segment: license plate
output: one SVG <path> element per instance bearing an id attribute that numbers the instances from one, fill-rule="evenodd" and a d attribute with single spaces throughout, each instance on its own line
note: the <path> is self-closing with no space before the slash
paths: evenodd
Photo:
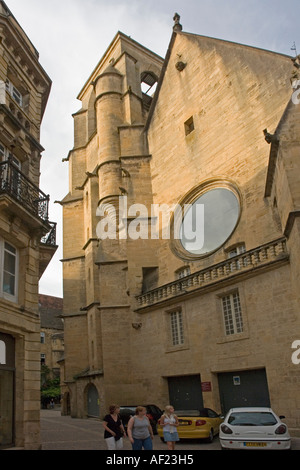
<path id="1" fill-rule="evenodd" d="M 179 421 L 179 426 L 188 426 L 189 424 L 189 422 L 187 421 Z"/>
<path id="2" fill-rule="evenodd" d="M 266 447 L 267 445 L 267 443 L 265 442 L 244 442 L 244 446 L 249 447 Z"/>

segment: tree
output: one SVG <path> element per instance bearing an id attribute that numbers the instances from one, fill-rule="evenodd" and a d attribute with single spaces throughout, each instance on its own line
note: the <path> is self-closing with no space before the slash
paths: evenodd
<path id="1" fill-rule="evenodd" d="M 43 408 L 46 408 L 52 397 L 57 403 L 60 399 L 61 394 L 60 385 L 60 379 L 61 378 L 57 377 L 53 379 L 50 378 L 51 371 L 44 363 L 41 367 L 41 401 Z"/>

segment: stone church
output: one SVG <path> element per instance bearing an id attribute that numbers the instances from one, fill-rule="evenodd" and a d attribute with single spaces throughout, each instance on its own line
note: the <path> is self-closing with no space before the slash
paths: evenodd
<path id="1" fill-rule="evenodd" d="M 298 95 L 299 58 L 226 41 L 184 32 L 176 13 L 168 50 L 164 59 L 119 31 L 77 96 L 83 106 L 74 115 L 74 146 L 65 159 L 69 166 L 69 192 L 63 200 L 63 262 L 65 353 L 63 368 L 63 413 L 70 413 L 73 417 L 104 416 L 110 403 L 124 405 L 154 403 L 162 408 L 170 402 L 177 409 L 193 409 L 205 406 L 224 413 L 232 406 L 270 406 L 279 414 L 283 414 L 292 434 L 300 435 L 300 304 L 299 300 L 300 204 L 300 109 Z"/>

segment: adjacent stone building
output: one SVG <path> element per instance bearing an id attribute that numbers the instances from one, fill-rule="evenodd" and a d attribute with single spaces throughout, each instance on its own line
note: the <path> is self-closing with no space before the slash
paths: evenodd
<path id="1" fill-rule="evenodd" d="M 63 298 L 51 296 L 49 295 L 39 294 L 39 309 L 41 325 L 41 364 L 44 364 L 49 370 L 49 379 L 53 379 L 60 376 L 60 368 L 59 361 L 63 359 L 64 351 L 64 328 L 63 321 L 61 317 L 63 308 Z"/>
<path id="2" fill-rule="evenodd" d="M 191 409 L 206 406 L 225 413 L 231 406 L 271 405 L 275 411 L 285 416 L 293 435 L 300 434 L 300 365 L 292 360 L 292 346 L 300 337 L 299 291 L 300 195 L 299 186 L 300 114 L 297 93 L 297 59 L 273 52 L 184 32 L 175 14 L 175 24 L 167 53 L 164 60 L 119 31 L 78 95 L 83 107 L 74 115 L 74 147 L 67 156 L 70 172 L 69 194 L 63 199 L 64 243 L 63 265 L 65 344 L 63 411 L 75 417 L 104 416 L 109 404 L 155 403 L 163 408 L 169 401 L 178 409 Z M 171 208 L 190 208 L 184 214 Z M 160 205 L 161 213 L 152 210 Z"/>
<path id="3" fill-rule="evenodd" d="M 51 81 L 39 62 L 39 54 L 4 2 L 0 0 L 0 7 L 0 447 L 21 447 L 25 449 L 40 449 L 40 322 L 38 300 L 38 282 L 56 250 L 55 233 L 56 224 L 49 221 L 48 212 L 49 198 L 39 187 L 41 153 L 43 149 L 40 143 L 40 127 L 51 87 Z"/>

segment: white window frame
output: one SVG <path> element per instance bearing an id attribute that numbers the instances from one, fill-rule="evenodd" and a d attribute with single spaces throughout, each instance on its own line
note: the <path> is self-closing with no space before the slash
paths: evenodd
<path id="1" fill-rule="evenodd" d="M 7 91 L 18 105 L 21 107 L 23 107 L 23 98 L 22 94 L 12 83 L 8 78 L 5 83 L 6 89 Z"/>
<path id="2" fill-rule="evenodd" d="M 46 338 L 45 332 L 41 332 L 40 335 L 40 340 L 41 344 L 45 344 L 45 336 Z"/>
<path id="3" fill-rule="evenodd" d="M 180 346 L 184 344 L 184 324 L 183 313 L 181 309 L 179 309 L 169 312 L 170 319 L 171 337 L 172 346 Z"/>
<path id="4" fill-rule="evenodd" d="M 8 148 L 1 143 L 0 144 L 0 161 L 6 161 L 10 158 L 11 158 L 11 162 L 19 169 L 21 170 L 22 165 L 19 159 L 11 152 L 10 152 Z"/>
<path id="5" fill-rule="evenodd" d="M 236 292 L 225 295 L 221 297 L 222 308 L 223 314 L 223 318 L 225 333 L 226 336 L 229 336 L 242 333 L 244 332 L 244 328 L 243 321 L 240 298 L 238 290 Z"/>
<path id="6" fill-rule="evenodd" d="M 0 237 L 0 297 L 12 302 L 16 303 L 18 299 L 18 285 L 19 257 L 19 253 L 17 248 L 13 245 Z M 5 270 L 4 272 L 5 262 L 5 257 L 6 253 L 7 253 L 15 257 L 15 265 L 14 263 L 15 273 L 7 273 L 14 277 L 14 293 L 5 292 L 3 284 L 4 282 L 4 278 Z M 4 245 L 6 244 L 13 249 L 13 251 Z"/>

